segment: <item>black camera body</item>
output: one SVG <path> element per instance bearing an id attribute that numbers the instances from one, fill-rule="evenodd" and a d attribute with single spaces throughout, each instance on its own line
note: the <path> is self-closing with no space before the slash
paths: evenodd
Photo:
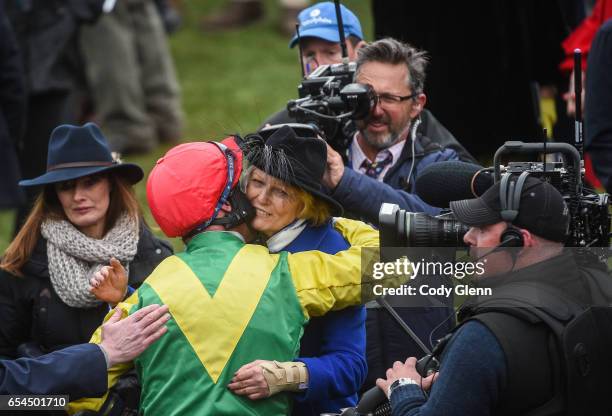
<path id="1" fill-rule="evenodd" d="M 494 158 L 494 181 L 498 182 L 501 178 L 502 173 L 510 173 L 517 176 L 524 172 L 550 183 L 561 193 L 568 207 L 570 215 L 570 222 L 567 239 L 565 243 L 566 247 L 606 248 L 610 247 L 610 202 L 608 193 L 599 194 L 583 186 L 584 171 L 580 154 L 574 146 L 566 143 L 526 143 L 518 141 L 508 141 L 496 151 Z M 434 217 L 421 213 L 413 213 L 402 210 L 396 205 L 383 204 L 379 212 L 381 247 L 461 247 L 465 245 L 462 240 L 468 228 L 456 221 L 450 212 L 444 210 L 442 215 Z M 554 162 L 509 162 L 506 167 L 500 164 L 501 156 L 510 153 L 553 153 L 562 155 L 562 160 Z"/>
<path id="2" fill-rule="evenodd" d="M 376 101 L 376 95 L 370 85 L 353 83 L 356 66 L 354 62 L 329 65 L 322 65 L 302 81 L 298 88 L 299 98 L 288 102 L 287 106 L 288 114 L 299 123 L 313 125 L 319 134 L 337 151 L 342 152 L 348 147 L 350 140 L 343 132 L 343 128 L 353 120 L 362 120 L 367 118 Z"/>
<path id="3" fill-rule="evenodd" d="M 518 175 L 526 171 L 531 175 L 548 182 L 556 188 L 562 195 L 568 207 L 570 215 L 570 223 L 568 237 L 565 243 L 566 247 L 610 247 L 610 202 L 608 193 L 599 194 L 583 186 L 584 173 L 583 162 L 580 152 L 572 145 L 565 143 L 526 143 L 518 141 L 508 141 L 496 151 L 494 159 L 495 182 L 500 181 L 502 171 Z M 563 160 L 556 162 L 511 162 L 504 168 L 500 163 L 501 156 L 510 153 L 558 153 L 563 156 Z"/>

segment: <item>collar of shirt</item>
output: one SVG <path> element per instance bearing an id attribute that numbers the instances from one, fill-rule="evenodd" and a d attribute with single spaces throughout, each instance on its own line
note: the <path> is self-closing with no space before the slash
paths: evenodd
<path id="1" fill-rule="evenodd" d="M 306 220 L 302 219 L 298 219 L 281 230 L 279 231 L 267 240 L 266 245 L 271 253 L 277 253 L 281 251 L 298 237 L 307 225 Z"/>
<path id="2" fill-rule="evenodd" d="M 243 235 L 236 231 L 218 231 L 221 232 L 228 233 L 233 235 L 238 238 L 243 242 L 246 243 L 245 238 L 244 239 Z"/>
<path id="3" fill-rule="evenodd" d="M 357 133 L 355 133 L 349 151 L 349 158 L 352 169 L 363 174 L 365 174 L 366 169 L 361 167 L 364 160 L 368 160 L 370 162 L 381 161 L 385 159 L 390 152 L 392 156 L 392 162 L 382 170 L 381 174 L 378 176 L 378 180 L 382 181 L 389 169 L 396 164 L 399 159 L 400 155 L 407 140 L 402 140 L 388 148 L 380 151 L 378 153 L 375 161 L 369 160 L 364 153 L 357 139 Z"/>
<path id="4" fill-rule="evenodd" d="M 226 230 L 220 230 L 216 231 L 205 231 L 207 232 L 211 232 L 222 233 L 232 235 L 237 238 L 241 240 L 244 243 L 246 243 L 244 236 L 240 233 L 236 231 Z"/>

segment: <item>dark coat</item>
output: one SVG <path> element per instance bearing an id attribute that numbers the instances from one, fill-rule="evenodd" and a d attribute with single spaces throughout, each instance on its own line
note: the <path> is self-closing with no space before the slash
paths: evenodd
<path id="1" fill-rule="evenodd" d="M 78 63 L 77 54 L 76 36 L 79 25 L 93 22 L 98 18 L 102 11 L 103 0 L 33 0 L 27 1 L 4 0 L 6 11 L 13 25 L 23 57 L 27 85 L 29 94 L 33 95 L 53 91 L 69 91 L 73 88 L 75 76 L 79 76 L 82 72 Z"/>
<path id="2" fill-rule="evenodd" d="M 608 192 L 612 192 L 612 118 L 611 114 L 612 98 L 612 80 L 610 76 L 610 70 L 612 63 L 612 20 L 609 20 L 598 32 L 592 45 L 588 60 L 588 65 L 586 81 L 585 126 L 585 148 L 590 154 L 595 172 Z"/>
<path id="3" fill-rule="evenodd" d="M 337 201 L 350 213 L 346 216 L 355 217 L 374 224 L 378 224 L 379 209 L 383 203 L 393 203 L 410 212 L 424 212 L 436 216 L 440 210 L 425 203 L 415 192 L 415 183 L 422 170 L 433 163 L 458 159 L 457 153 L 450 149 L 445 149 L 425 136 L 418 136 L 415 146 L 415 151 L 413 156 L 411 145 L 407 139 L 398 160 L 387 172 L 382 182 L 347 167 L 340 181 L 330 195 Z"/>
<path id="4" fill-rule="evenodd" d="M 13 208 L 19 206 L 23 201 L 23 194 L 18 185 L 20 173 L 17 155 L 17 144 L 23 133 L 25 122 L 25 115 L 26 96 L 21 59 L 15 37 L 0 2 L 0 150 L 0 209 Z"/>
<path id="5" fill-rule="evenodd" d="M 0 356 L 14 358 L 21 356 L 35 356 L 72 345 L 88 342 L 95 329 L 100 325 L 109 310 L 109 306 L 105 304 L 92 308 L 74 308 L 67 305 L 59 298 L 50 281 L 46 248 L 46 240 L 41 238 L 29 260 L 22 269 L 24 277 L 15 277 L 4 271 L 0 271 L 0 322 Z M 133 287 L 138 287 L 142 282 L 163 259 L 172 254 L 172 250 L 168 243 L 156 238 L 147 227 L 142 227 L 136 256 L 130 264 L 129 284 Z"/>
<path id="6" fill-rule="evenodd" d="M 14 361 L 6 360 L 0 360 L 0 394 L 4 395 L 11 394 L 68 394 L 71 401 L 79 398 L 97 396 L 107 392 L 107 375 L 106 361 L 101 349 L 97 345 L 87 343 L 66 348 L 38 358 L 22 358 Z"/>

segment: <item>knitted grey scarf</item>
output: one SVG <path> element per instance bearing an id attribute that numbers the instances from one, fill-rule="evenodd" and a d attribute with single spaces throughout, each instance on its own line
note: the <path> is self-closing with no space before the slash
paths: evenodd
<path id="1" fill-rule="evenodd" d="M 41 230 L 42 235 L 47 241 L 48 264 L 51 281 L 54 289 L 63 302 L 72 307 L 89 308 L 99 306 L 102 302 L 89 292 L 89 281 L 93 274 L 102 267 L 109 264 L 111 257 L 115 257 L 126 267 L 136 254 L 138 241 L 138 221 L 125 213 L 102 239 L 91 238 L 82 233 L 67 220 L 57 221 L 47 220 L 42 223 Z"/>

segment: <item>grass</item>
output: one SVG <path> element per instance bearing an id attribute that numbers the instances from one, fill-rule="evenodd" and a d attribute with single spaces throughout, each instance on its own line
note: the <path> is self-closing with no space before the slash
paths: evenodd
<path id="1" fill-rule="evenodd" d="M 197 29 L 199 18 L 225 4 L 223 0 L 190 0 L 183 2 L 183 27 L 171 37 L 170 44 L 182 90 L 182 100 L 187 124 L 183 141 L 219 139 L 233 133 L 245 134 L 253 131 L 270 115 L 284 106 L 289 98 L 297 98 L 297 86 L 300 80 L 300 70 L 296 51 L 288 48 L 288 38 L 277 31 L 277 21 L 279 9 L 277 0 L 265 0 L 267 18 L 242 30 L 223 33 L 205 34 Z M 342 2 L 360 17 L 366 38 L 372 38 L 370 1 L 347 0 Z M 4 251 L 10 242 L 14 214 L 10 212 L 0 212 L 0 252 Z M 124 158 L 130 162 L 137 163 L 148 173 L 158 158 L 168 150 L 168 146 L 160 146 L 157 150 L 145 156 Z M 135 188 L 149 224 L 155 224 L 147 208 L 145 188 L 146 181 L 142 181 Z M 182 245 L 179 241 L 172 241 L 177 249 Z"/>

